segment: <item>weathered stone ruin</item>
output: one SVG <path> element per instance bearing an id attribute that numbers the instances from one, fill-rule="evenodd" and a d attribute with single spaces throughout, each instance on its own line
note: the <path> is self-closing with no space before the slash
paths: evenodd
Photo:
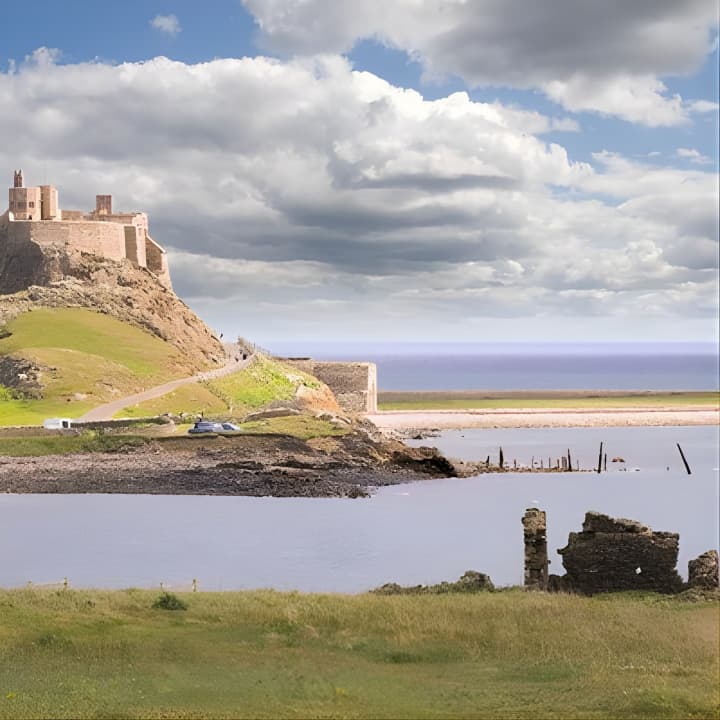
<path id="1" fill-rule="evenodd" d="M 523 517 L 525 555 L 524 576 L 524 586 L 529 589 L 546 590 L 548 585 L 548 563 L 546 529 L 546 513 L 536 508 L 528 508 Z"/>
<path id="2" fill-rule="evenodd" d="M 565 589 L 590 595 L 602 592 L 632 590 L 647 590 L 665 593 L 679 592 L 683 586 L 682 580 L 676 571 L 679 537 L 677 533 L 655 532 L 635 520 L 617 519 L 595 512 L 587 512 L 581 533 L 570 533 L 567 546 L 557 551 L 561 556 L 567 574 L 561 578 L 552 577 L 551 586 L 560 589 Z"/>
<path id="3" fill-rule="evenodd" d="M 464 593 L 492 592 L 495 588 L 490 578 L 487 574 L 472 570 L 468 570 L 455 582 L 444 581 L 438 584 L 429 586 L 421 585 L 404 587 L 396 583 L 387 583 L 371 591 L 376 594 L 385 595 L 406 595 L 429 594 Z"/>
<path id="4" fill-rule="evenodd" d="M 719 585 L 718 554 L 717 550 L 712 549 L 706 552 L 688 563 L 688 587 L 695 588 L 713 590 L 717 590 Z"/>

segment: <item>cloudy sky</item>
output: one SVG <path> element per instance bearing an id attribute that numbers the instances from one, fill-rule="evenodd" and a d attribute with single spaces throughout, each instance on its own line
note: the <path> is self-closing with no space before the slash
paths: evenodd
<path id="1" fill-rule="evenodd" d="M 4 7 L 0 81 L 0 165 L 10 186 L 13 168 L 23 168 L 28 184 L 58 184 L 64 208 L 91 208 L 96 193 L 113 193 L 116 208 L 147 210 L 153 235 L 168 250 L 175 289 L 188 304 L 225 335 L 242 334 L 264 344 L 325 341 L 712 340 L 718 335 L 718 7 L 716 0 L 293 0 L 126 0 L 122 3 L 37 0 Z"/>

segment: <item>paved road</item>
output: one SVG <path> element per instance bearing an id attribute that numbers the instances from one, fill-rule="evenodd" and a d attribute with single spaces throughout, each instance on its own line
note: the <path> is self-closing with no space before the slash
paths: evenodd
<path id="1" fill-rule="evenodd" d="M 232 361 L 221 368 L 201 373 L 190 377 L 174 380 L 138 393 L 124 397 L 94 408 L 79 418 L 76 422 L 93 422 L 111 420 L 115 414 L 125 408 L 138 403 L 160 397 L 186 384 L 217 378 L 240 370 L 248 366 L 254 358 L 252 355 L 245 360 Z"/>

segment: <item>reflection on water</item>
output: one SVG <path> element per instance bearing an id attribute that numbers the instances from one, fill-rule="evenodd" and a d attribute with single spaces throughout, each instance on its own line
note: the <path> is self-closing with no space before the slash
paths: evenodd
<path id="1" fill-rule="evenodd" d="M 718 544 L 718 429 L 704 428 L 643 428 L 453 431 L 430 441 L 453 455 L 477 458 L 492 453 L 502 444 L 507 458 L 529 463 L 531 455 L 558 455 L 569 447 L 582 466 L 591 466 L 601 439 L 611 454 L 625 456 L 630 472 L 485 475 L 477 478 L 437 480 L 380 489 L 372 498 L 363 500 L 333 499 L 115 495 L 0 495 L 0 586 L 57 582 L 67 575 L 72 586 L 127 587 L 187 586 L 197 577 L 202 589 L 234 589 L 268 587 L 314 591 L 358 592 L 392 580 L 408 585 L 456 579 L 467 568 L 488 572 L 497 585 L 522 583 L 522 515 L 526 507 L 538 506 L 548 511 L 548 539 L 553 572 L 563 572 L 556 548 L 566 545 L 568 531 L 579 530 L 586 509 L 640 520 L 654 529 L 680 532 L 680 573 L 686 576 L 687 560 Z M 691 477 L 684 473 L 674 442 L 681 442 L 693 470 Z"/>

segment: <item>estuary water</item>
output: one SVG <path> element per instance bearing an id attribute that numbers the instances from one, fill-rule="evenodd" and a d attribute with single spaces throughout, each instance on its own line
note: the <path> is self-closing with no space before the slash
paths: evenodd
<path id="1" fill-rule="evenodd" d="M 0 495 L 0 587 L 56 583 L 67 577 L 71 587 L 164 587 L 188 589 L 195 577 L 201 590 L 227 590 L 271 587 L 280 590 L 362 592 L 386 582 L 413 584 L 457 579 L 468 568 L 488 573 L 497 585 L 521 584 L 523 571 L 522 514 L 528 506 L 547 510 L 551 572 L 563 573 L 556 549 L 565 545 L 569 531 L 579 531 L 587 509 L 639 520 L 654 529 L 680 532 L 679 572 L 686 577 L 687 561 L 718 544 L 718 427 L 685 427 L 681 428 L 609 428 L 471 430 L 451 431 L 416 444 L 435 444 L 450 455 L 476 459 L 495 454 L 501 444 L 507 459 L 524 463 L 543 455 L 558 456 L 569 448 L 584 468 L 596 463 L 598 445 L 602 439 L 610 457 L 623 456 L 625 463 L 609 463 L 607 473 L 581 472 L 549 474 L 510 473 L 465 479 L 432 480 L 381 488 L 369 499 L 324 499 L 124 495 Z M 687 476 L 674 444 L 680 442 L 693 472 Z"/>

